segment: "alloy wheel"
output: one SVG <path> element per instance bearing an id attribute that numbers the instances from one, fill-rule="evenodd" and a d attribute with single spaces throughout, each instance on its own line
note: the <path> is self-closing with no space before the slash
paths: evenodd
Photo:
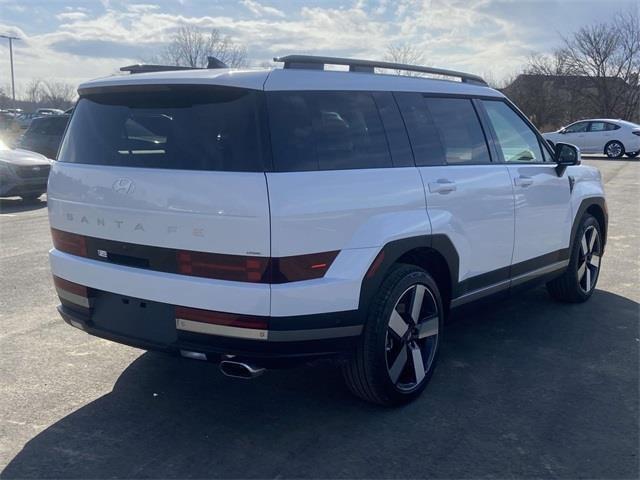
<path id="1" fill-rule="evenodd" d="M 422 284 L 416 284 L 405 290 L 393 308 L 389 319 L 385 343 L 387 369 L 389 377 L 396 388 L 404 393 L 412 391 L 419 387 L 432 365 L 438 345 L 439 323 L 439 313 L 438 304 L 433 294 L 428 287 Z"/>
<path id="2" fill-rule="evenodd" d="M 601 245 L 599 235 L 597 229 L 593 226 L 589 226 L 585 231 L 581 240 L 577 273 L 579 286 L 584 293 L 588 293 L 594 288 L 599 272 L 601 256 Z"/>
<path id="3" fill-rule="evenodd" d="M 618 157 L 618 156 L 622 155 L 622 146 L 621 144 L 617 142 L 613 142 L 607 146 L 606 152 L 609 157 Z"/>

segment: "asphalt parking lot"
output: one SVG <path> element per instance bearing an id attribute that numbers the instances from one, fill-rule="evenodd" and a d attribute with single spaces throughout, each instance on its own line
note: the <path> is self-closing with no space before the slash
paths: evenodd
<path id="1" fill-rule="evenodd" d="M 0 200 L 0 478 L 50 477 L 81 478 L 128 477 L 324 478 L 509 477 L 577 478 L 638 478 L 640 261 L 640 161 L 591 159 L 584 162 L 601 168 L 606 184 L 610 217 L 610 234 L 598 288 L 590 302 L 580 305 L 553 304 L 543 287 L 498 303 L 458 311 L 448 323 L 438 368 L 424 395 L 415 403 L 397 410 L 376 408 L 351 397 L 332 365 L 270 372 L 251 382 L 226 378 L 212 365 L 145 352 L 89 336 L 64 324 L 55 311 L 56 301 L 46 258 L 50 244 L 45 201 L 27 205 L 16 199 Z"/>

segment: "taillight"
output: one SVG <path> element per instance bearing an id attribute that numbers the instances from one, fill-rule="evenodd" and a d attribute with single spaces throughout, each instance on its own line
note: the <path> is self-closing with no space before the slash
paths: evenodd
<path id="1" fill-rule="evenodd" d="M 87 250 L 86 241 L 84 236 L 51 228 L 51 233 L 54 246 L 57 250 L 71 254 L 86 257 L 87 255 Z"/>
<path id="2" fill-rule="evenodd" d="M 340 251 L 331 251 L 318 253 L 276 258 L 272 258 L 272 274 L 271 283 L 282 283 L 306 280 L 320 278 L 324 276 Z"/>
<path id="3" fill-rule="evenodd" d="M 177 255 L 178 273 L 187 275 L 233 281 L 265 283 L 269 282 L 268 274 L 269 258 L 235 255 L 215 254 L 211 253 L 184 251 L 178 251 Z"/>
<path id="4" fill-rule="evenodd" d="M 177 255 L 178 273 L 187 275 L 233 281 L 260 283 L 283 283 L 320 278 L 324 276 L 339 252 L 335 251 L 276 258 L 217 254 L 200 252 L 178 251 Z"/>
<path id="5" fill-rule="evenodd" d="M 633 130 L 632 133 L 633 134 L 637 136 L 640 136 L 640 130 Z"/>

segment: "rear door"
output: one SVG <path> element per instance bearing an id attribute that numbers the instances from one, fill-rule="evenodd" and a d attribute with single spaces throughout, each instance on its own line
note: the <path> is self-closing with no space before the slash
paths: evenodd
<path id="1" fill-rule="evenodd" d="M 404 126 L 391 93 L 358 91 L 267 91 L 267 98 L 273 155 L 274 171 L 267 174 L 269 190 L 272 225 L 272 252 L 277 257 L 338 251 L 338 256 L 325 277 L 318 281 L 295 288 L 284 285 L 272 285 L 272 315 L 277 316 L 357 309 L 363 275 L 382 247 L 391 240 L 428 235 L 429 226 L 422 183 L 414 164 Z"/>
<path id="2" fill-rule="evenodd" d="M 507 166 L 515 191 L 515 243 L 513 251 L 512 276 L 516 277 L 525 273 L 541 268 L 546 268 L 567 258 L 572 216 L 570 198 L 570 186 L 567 174 L 559 175 L 548 151 L 542 147 L 543 141 L 536 133 L 508 103 L 502 100 L 481 100 L 483 105 L 500 155 Z"/>
<path id="3" fill-rule="evenodd" d="M 588 147 L 585 151 L 602 153 L 606 144 L 613 139 L 613 134 L 616 126 L 608 122 L 600 121 L 591 121 L 589 127 L 587 136 L 588 138 Z"/>
<path id="4" fill-rule="evenodd" d="M 400 106 L 409 134 L 416 162 L 419 168 L 425 188 L 427 207 L 434 235 L 446 236 L 453 244 L 459 256 L 459 286 L 455 296 L 461 296 L 469 292 L 508 281 L 514 238 L 514 206 L 513 191 L 508 171 L 503 164 L 493 162 L 485 136 L 472 100 L 468 98 L 442 98 L 426 96 L 419 93 L 396 93 L 395 96 Z"/>
<path id="5" fill-rule="evenodd" d="M 139 87 L 134 91 L 116 87 L 83 95 L 74 112 L 60 151 L 60 158 L 51 171 L 48 202 L 52 227 L 92 237 L 142 246 L 237 255 L 270 256 L 268 199 L 264 171 L 265 156 L 268 152 L 263 141 L 262 116 L 262 91 L 208 85 Z M 134 255 L 144 257 L 160 250 L 139 248 Z M 262 311 L 268 311 L 268 302 Z"/>

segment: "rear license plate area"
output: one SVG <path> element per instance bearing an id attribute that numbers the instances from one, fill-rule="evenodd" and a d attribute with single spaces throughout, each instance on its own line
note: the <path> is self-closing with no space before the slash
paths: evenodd
<path id="1" fill-rule="evenodd" d="M 175 324 L 175 308 L 171 305 L 105 292 L 98 291 L 95 296 L 91 319 L 95 327 L 119 335 L 161 344 L 173 344 L 177 339 Z"/>

